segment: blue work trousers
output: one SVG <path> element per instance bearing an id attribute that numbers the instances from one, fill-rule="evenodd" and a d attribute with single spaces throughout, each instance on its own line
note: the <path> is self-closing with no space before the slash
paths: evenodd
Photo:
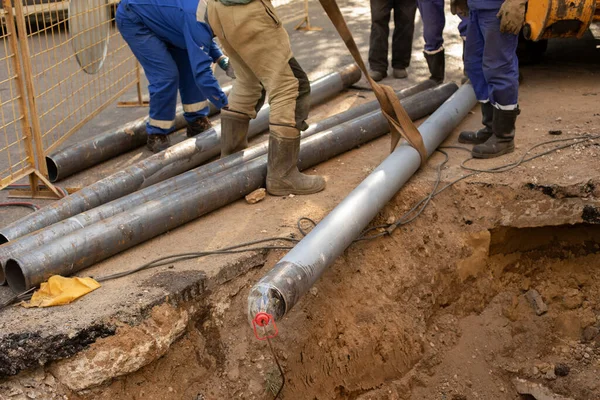
<path id="1" fill-rule="evenodd" d="M 175 118 L 178 88 L 182 100 L 185 118 L 189 123 L 207 115 L 209 111 L 207 99 L 196 83 L 187 50 L 176 47 L 165 42 L 147 27 L 135 13 L 125 7 L 119 7 L 117 11 L 117 25 L 121 34 L 142 66 L 149 82 L 150 105 L 149 120 L 147 127 L 147 134 L 168 134 L 172 132 Z"/>
<path id="2" fill-rule="evenodd" d="M 444 0 L 418 0 L 418 7 L 423 24 L 423 37 L 425 41 L 424 52 L 431 53 L 437 52 L 442 49 L 444 41 L 443 36 L 443 32 L 445 24 Z"/>
<path id="3" fill-rule="evenodd" d="M 498 9 L 470 9 L 470 13 L 465 50 L 465 70 L 474 88 L 477 99 L 482 102 L 490 101 L 496 108 L 515 109 L 518 102 L 519 68 L 516 52 L 519 36 L 500 32 L 500 21 L 496 16 Z"/>
<path id="4" fill-rule="evenodd" d="M 443 36 L 443 32 L 445 25 L 445 21 L 444 0 L 418 0 L 418 7 L 423 23 L 423 36 L 425 43 L 424 50 L 428 53 L 434 53 L 439 51 L 442 49 L 444 41 Z M 464 40 L 468 24 L 468 18 L 461 17 L 461 21 L 458 26 L 458 28 L 460 35 Z"/>

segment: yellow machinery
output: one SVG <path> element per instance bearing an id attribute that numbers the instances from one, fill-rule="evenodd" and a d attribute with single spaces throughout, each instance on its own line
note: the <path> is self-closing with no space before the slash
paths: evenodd
<path id="1" fill-rule="evenodd" d="M 598 6 L 596 0 L 528 0 L 526 19 L 523 31 L 524 37 L 529 40 L 536 41 L 556 37 L 575 37 L 579 38 L 583 36 L 593 21 L 600 21 L 600 0 L 598 0 Z"/>

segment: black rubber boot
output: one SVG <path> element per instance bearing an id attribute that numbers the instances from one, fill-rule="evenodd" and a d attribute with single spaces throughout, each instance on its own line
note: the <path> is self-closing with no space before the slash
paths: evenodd
<path id="1" fill-rule="evenodd" d="M 426 52 L 424 52 L 424 56 L 427 62 L 429 69 L 431 75 L 429 79 L 441 84 L 444 80 L 445 72 L 445 53 L 443 49 L 438 52 L 433 54 L 429 54 Z"/>
<path id="2" fill-rule="evenodd" d="M 223 109 L 221 111 L 221 158 L 231 154 L 233 154 L 248 147 L 247 135 L 248 131 L 250 118 L 244 114 Z"/>
<path id="3" fill-rule="evenodd" d="M 488 139 L 485 143 L 474 146 L 472 152 L 473 158 L 492 158 L 513 152 L 514 148 L 515 125 L 517 117 L 520 113 L 520 109 L 510 110 L 501 110 L 494 107 L 493 128 L 494 135 Z"/>
<path id="4" fill-rule="evenodd" d="M 465 131 L 461 132 L 458 139 L 459 143 L 470 144 L 481 144 L 486 142 L 493 134 L 493 128 L 494 108 L 492 104 L 488 101 L 487 103 L 481 103 L 482 121 L 484 127 L 476 131 Z"/>
<path id="5" fill-rule="evenodd" d="M 147 138 L 147 143 L 146 145 L 148 149 L 154 153 L 158 153 L 169 148 L 171 144 L 169 135 L 161 134 L 150 134 Z"/>
<path id="6" fill-rule="evenodd" d="M 212 124 L 208 117 L 202 117 L 190 123 L 188 122 L 186 135 L 190 138 L 195 136 L 211 128 Z"/>
<path id="7" fill-rule="evenodd" d="M 271 126 L 268 151 L 268 167 L 267 172 L 266 187 L 269 194 L 277 196 L 286 196 L 290 194 L 303 195 L 311 194 L 319 192 L 325 189 L 326 183 L 323 177 L 307 175 L 300 172 L 297 166 L 300 146 L 300 132 L 296 129 L 291 127 Z"/>

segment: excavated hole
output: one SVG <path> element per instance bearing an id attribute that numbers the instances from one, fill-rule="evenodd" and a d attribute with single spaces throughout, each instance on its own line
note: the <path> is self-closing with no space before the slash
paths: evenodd
<path id="1" fill-rule="evenodd" d="M 376 399 L 445 400 L 478 399 L 511 400 L 519 398 L 511 380 L 517 377 L 545 385 L 549 391 L 576 399 L 597 400 L 600 387 L 597 377 L 600 366 L 600 228 L 592 202 L 573 207 L 573 199 L 554 199 L 540 193 L 532 200 L 529 188 L 519 192 L 501 187 L 466 185 L 437 200 L 413 224 L 399 228 L 393 236 L 352 246 L 279 325 L 280 334 L 272 343 L 287 376 L 283 399 Z M 267 344 L 254 339 L 245 314 L 249 284 L 258 281 L 284 254 L 272 251 L 264 267 L 235 278 L 208 295 L 204 310 L 189 322 L 186 333 L 161 357 L 138 371 L 78 394 L 80 399 L 220 399 L 225 398 L 272 399 L 281 381 Z M 403 193 L 384 210 L 372 224 L 378 225 L 410 208 L 423 193 L 415 188 L 416 193 Z M 525 295 L 536 292 L 547 309 L 539 316 Z M 492 199 L 503 207 L 482 207 L 484 199 Z M 565 367 L 569 370 L 566 376 L 556 376 L 555 367 Z M 80 357 L 92 357 L 93 349 Z"/>

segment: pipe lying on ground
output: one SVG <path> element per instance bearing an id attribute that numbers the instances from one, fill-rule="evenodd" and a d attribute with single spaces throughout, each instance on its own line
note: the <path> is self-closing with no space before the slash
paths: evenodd
<path id="1" fill-rule="evenodd" d="M 252 160 L 149 201 L 141 205 L 63 236 L 41 246 L 17 253 L 5 265 L 6 280 L 14 291 L 19 292 L 39 284 L 54 274 L 72 274 L 84 268 L 190 221 L 236 200 L 264 185 L 267 159 L 266 154 Z M 389 132 L 389 127 L 379 109 L 370 113 L 316 134 L 302 141 L 299 166 L 302 170 L 308 168 Z M 410 117 L 421 116 L 434 111 L 456 89 L 456 85 L 445 85 L 440 88 L 418 94 L 404 103 Z"/>
<path id="2" fill-rule="evenodd" d="M 258 313 L 267 313 L 277 320 L 282 318 L 312 286 L 323 273 L 361 233 L 384 206 L 400 189 L 419 168 L 421 162 L 419 153 L 413 148 L 405 144 L 398 148 L 332 211 L 252 288 L 248 297 L 248 316 L 253 322 Z M 464 85 L 429 118 L 419 128 L 430 156 L 476 104 L 476 99 L 471 85 Z"/>
<path id="3" fill-rule="evenodd" d="M 200 152 L 196 152 L 188 158 L 180 158 L 170 163 L 160 170 L 145 180 L 141 187 L 144 188 L 166 179 L 166 178 L 178 175 L 219 155 L 220 153 L 220 135 L 211 135 L 206 137 L 204 144 L 206 150 Z M 340 121 L 336 122 L 332 119 L 327 122 L 335 122 L 325 127 L 320 127 L 319 131 L 349 120 L 379 108 L 379 103 L 374 101 L 356 107 L 348 112 L 340 114 Z M 415 85 L 404 92 L 404 96 L 410 96 L 410 95 L 435 86 L 435 82 L 428 80 Z M 262 121 L 255 126 L 261 125 L 259 129 L 255 129 L 251 126 L 248 136 L 251 138 L 268 129 L 268 116 L 264 113 Z M 347 118 L 349 114 L 351 118 Z M 316 99 L 320 102 L 322 100 Z"/>
<path id="4" fill-rule="evenodd" d="M 84 170 L 144 145 L 147 139 L 146 126 L 148 116 L 123 125 L 115 130 L 102 133 L 87 140 L 81 141 L 64 149 L 58 151 L 46 157 L 49 178 L 51 182 L 56 182 Z M 175 131 L 182 129 L 187 125 L 183 113 L 183 107 L 178 105 L 174 125 Z M 209 102 L 209 117 L 221 111 Z M 228 95 L 231 90 L 231 85 L 222 89 Z"/>
<path id="5" fill-rule="evenodd" d="M 267 153 L 268 140 L 243 151 L 205 165 L 163 181 L 151 186 L 74 216 L 10 242 L 0 247 L 0 284 L 4 284 L 4 275 L 1 269 L 5 264 L 7 260 L 20 252 L 27 251 L 96 222 L 110 217 L 148 201 L 180 189 L 225 170 L 236 166 Z M 437 88 L 435 93 L 431 90 L 414 99 L 407 97 L 436 85 L 433 81 L 429 80 L 397 92 L 398 99 L 402 99 L 403 106 L 413 109 L 413 118 L 418 119 L 424 117 L 428 110 L 415 108 L 412 104 L 424 104 L 423 100 L 431 96 L 438 98 L 446 98 L 458 88 L 452 83 L 441 85 Z M 310 125 L 309 129 L 301 133 L 304 139 L 317 133 L 358 117 L 378 108 L 377 100 L 353 108 L 319 122 Z"/>
<path id="6" fill-rule="evenodd" d="M 0 244 L 10 241 L 75 215 L 131 193 L 158 181 L 153 175 L 159 174 L 162 180 L 169 178 L 199 165 L 220 153 L 220 134 L 219 129 L 210 129 L 197 137 L 189 139 L 172 146 L 164 151 L 151 156 L 87 187 L 15 222 L 0 230 Z M 340 72 L 332 73 L 311 83 L 311 104 L 316 104 L 333 96 L 360 79 L 360 71 L 356 65 L 351 65 Z M 268 107 L 264 107 L 256 119 L 250 122 L 250 131 L 255 135 L 268 129 Z M 177 163 L 177 168 L 170 168 L 171 163 Z"/>

